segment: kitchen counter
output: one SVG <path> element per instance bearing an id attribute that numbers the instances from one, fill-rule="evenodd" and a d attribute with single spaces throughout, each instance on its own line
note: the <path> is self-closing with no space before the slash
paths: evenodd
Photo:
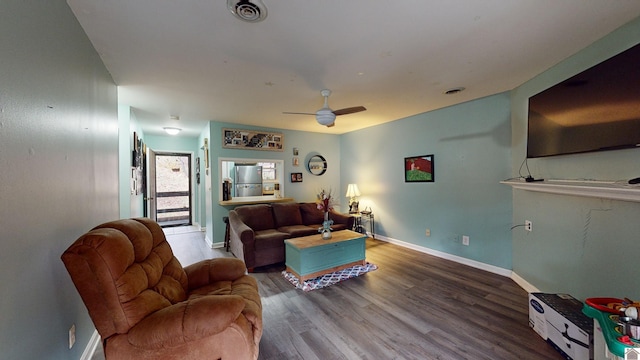
<path id="1" fill-rule="evenodd" d="M 226 206 L 235 206 L 253 204 L 263 204 L 285 202 L 291 202 L 296 201 L 292 198 L 285 197 L 281 198 L 277 198 L 274 196 L 252 196 L 250 197 L 244 197 L 232 198 L 231 200 L 223 201 L 219 201 L 219 205 Z"/>

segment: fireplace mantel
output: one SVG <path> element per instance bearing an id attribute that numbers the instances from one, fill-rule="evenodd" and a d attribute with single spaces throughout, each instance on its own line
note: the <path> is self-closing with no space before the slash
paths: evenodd
<path id="1" fill-rule="evenodd" d="M 601 181 L 584 181 L 562 180 L 548 180 L 536 182 L 527 182 L 522 179 L 516 179 L 502 181 L 499 183 L 511 186 L 515 189 L 569 195 L 619 200 L 623 201 L 640 202 L 640 185 L 630 185 L 625 182 Z"/>

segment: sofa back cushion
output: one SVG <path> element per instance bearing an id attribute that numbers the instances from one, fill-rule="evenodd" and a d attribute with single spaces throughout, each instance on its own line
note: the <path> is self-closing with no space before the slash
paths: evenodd
<path id="1" fill-rule="evenodd" d="M 322 224 L 324 220 L 324 215 L 323 211 L 319 210 L 316 203 L 300 203 L 300 210 L 302 218 L 303 224 L 308 225 Z"/>
<path id="2" fill-rule="evenodd" d="M 102 224 L 80 237 L 62 254 L 62 259 L 87 308 L 97 330 L 104 339 L 117 333 L 126 333 L 143 318 L 161 309 L 186 299 L 186 293 L 188 282 L 186 274 L 180 263 L 175 258 L 160 226 L 151 219 L 140 219 L 120 220 Z"/>
<path id="3" fill-rule="evenodd" d="M 289 202 L 287 203 L 276 203 L 272 204 L 272 206 L 276 228 L 285 227 L 283 226 L 303 225 L 299 204 L 294 202 Z"/>
<path id="4" fill-rule="evenodd" d="M 248 226 L 255 231 L 271 229 L 275 229 L 275 225 L 272 213 L 272 206 L 265 204 L 260 204 L 258 205 L 248 205 L 236 207 L 235 210 L 241 220 Z"/>

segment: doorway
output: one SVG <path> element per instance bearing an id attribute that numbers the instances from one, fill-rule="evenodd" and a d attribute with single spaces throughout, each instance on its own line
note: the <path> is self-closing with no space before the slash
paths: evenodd
<path id="1" fill-rule="evenodd" d="M 192 177 L 191 154 L 185 153 L 176 153 L 156 152 L 152 155 L 155 160 L 155 213 L 156 221 L 163 227 L 185 226 L 192 225 Z"/>

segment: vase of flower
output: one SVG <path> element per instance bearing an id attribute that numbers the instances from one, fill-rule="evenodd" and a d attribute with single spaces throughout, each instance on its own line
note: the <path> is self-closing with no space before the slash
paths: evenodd
<path id="1" fill-rule="evenodd" d="M 331 202 L 331 192 L 323 190 L 317 195 L 317 209 L 324 211 L 324 220 L 321 227 L 317 231 L 321 233 L 323 239 L 327 240 L 332 238 L 331 231 L 332 231 L 331 226 L 334 222 L 329 217 L 329 211 L 333 208 Z"/>
<path id="2" fill-rule="evenodd" d="M 333 224 L 333 220 L 329 219 L 329 212 L 325 210 L 324 215 L 324 221 L 322 225 L 324 225 L 318 230 L 322 233 L 322 238 L 326 240 L 331 239 L 332 236 L 331 231 L 332 231 L 331 226 Z"/>

